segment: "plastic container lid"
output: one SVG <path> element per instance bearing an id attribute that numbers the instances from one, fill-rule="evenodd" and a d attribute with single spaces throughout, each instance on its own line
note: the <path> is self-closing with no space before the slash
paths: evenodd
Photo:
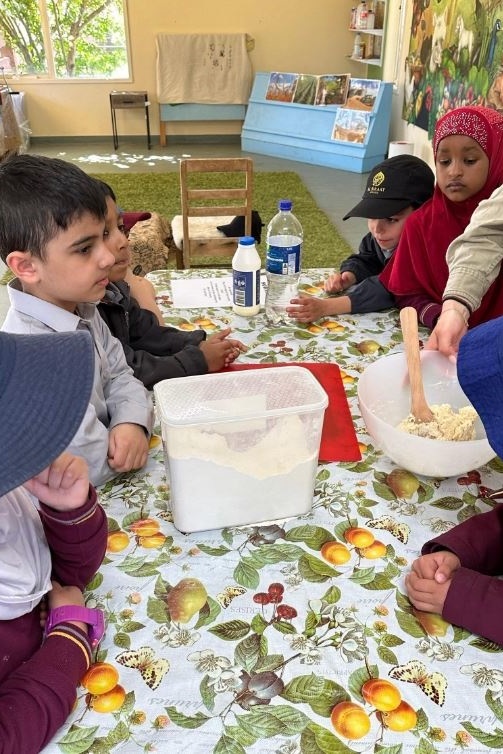
<path id="1" fill-rule="evenodd" d="M 328 404 L 327 394 L 308 369 L 295 366 L 283 366 L 264 369 L 204 374 L 164 380 L 154 386 L 156 405 L 161 420 L 167 424 L 179 426 L 190 424 L 228 422 L 235 419 L 241 421 L 248 419 L 263 418 L 295 413 L 303 413 L 324 409 Z"/>
<path id="2" fill-rule="evenodd" d="M 255 238 L 252 236 L 244 236 L 239 239 L 239 244 L 245 246 L 251 245 L 255 244 Z"/>
<path id="3" fill-rule="evenodd" d="M 293 205 L 291 200 L 290 200 L 283 199 L 279 200 L 278 205 L 280 211 L 287 211 L 291 210 Z"/>

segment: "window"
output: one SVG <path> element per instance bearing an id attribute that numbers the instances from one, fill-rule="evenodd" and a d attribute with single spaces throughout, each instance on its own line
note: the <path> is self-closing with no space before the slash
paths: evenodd
<path id="1" fill-rule="evenodd" d="M 123 0 L 10 0 L 0 0 L 0 72 L 5 75 L 28 76 L 51 79 L 120 79 L 129 78 L 129 68 L 126 35 L 126 13 Z"/>

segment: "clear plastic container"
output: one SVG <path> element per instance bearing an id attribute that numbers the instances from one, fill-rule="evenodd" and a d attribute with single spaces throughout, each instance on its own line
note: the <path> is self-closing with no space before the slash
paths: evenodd
<path id="1" fill-rule="evenodd" d="M 232 526 L 247 525 L 307 514 L 312 506 L 324 411 L 328 403 L 327 394 L 309 371 L 296 365 L 261 369 L 209 374 L 164 380 L 154 386 L 155 401 L 161 424 L 167 474 L 170 482 L 172 512 L 175 525 L 180 531 L 188 532 Z"/>

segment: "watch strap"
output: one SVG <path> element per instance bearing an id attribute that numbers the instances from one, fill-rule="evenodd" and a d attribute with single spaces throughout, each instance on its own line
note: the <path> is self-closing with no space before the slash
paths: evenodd
<path id="1" fill-rule="evenodd" d="M 55 626 L 64 622 L 75 621 L 85 623 L 89 626 L 88 636 L 90 643 L 93 648 L 97 645 L 103 636 L 105 630 L 104 615 L 103 610 L 73 605 L 67 605 L 51 609 L 48 614 L 46 622 L 45 631 L 46 636 Z"/>

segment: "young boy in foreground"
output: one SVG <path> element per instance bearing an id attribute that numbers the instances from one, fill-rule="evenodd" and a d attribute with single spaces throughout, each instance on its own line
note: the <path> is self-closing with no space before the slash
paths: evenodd
<path id="1" fill-rule="evenodd" d="M 474 515 L 445 533 L 426 543 L 422 548 L 422 556 L 413 562 L 411 572 L 406 578 L 406 588 L 411 601 L 418 610 L 440 614 L 448 621 L 503 646 L 503 623 L 501 619 L 503 602 L 503 504 L 497 502 L 490 512 Z M 499 457 L 503 457 L 503 414 L 501 397 L 503 390 L 503 316 L 471 329 L 460 341 L 457 363 L 458 378 L 464 392 L 477 411 L 484 425 L 489 443 Z"/>
<path id="2" fill-rule="evenodd" d="M 433 195 L 434 183 L 434 173 L 422 159 L 409 155 L 400 155 L 383 161 L 374 167 L 369 175 L 362 200 L 344 216 L 343 220 L 353 217 L 363 217 L 368 219 L 368 232 L 361 241 L 358 253 L 350 256 L 341 264 L 340 271 L 329 276 L 325 283 L 325 292 L 336 295 L 328 298 L 305 296 L 293 299 L 287 310 L 291 317 L 301 322 L 311 322 L 330 315 L 364 313 L 388 309 L 395 305 L 394 298 L 381 283 L 378 277 L 396 249 L 407 217 Z"/>
<path id="3" fill-rule="evenodd" d="M 150 390 L 159 380 L 218 371 L 233 362 L 246 348 L 240 341 L 229 338 L 230 327 L 207 338 L 203 329 L 187 333 L 174 328 L 160 325 L 152 312 L 140 307 L 131 293 L 129 285 L 124 281 L 130 265 L 130 250 L 122 216 L 118 208 L 112 189 L 105 183 L 98 181 L 105 194 L 107 206 L 105 221 L 105 244 L 116 260 L 109 273 L 109 280 L 103 300 L 98 306 L 98 310 L 114 336 L 122 342 L 127 362 L 136 376 Z"/>
<path id="4" fill-rule="evenodd" d="M 93 640 L 99 641 L 103 630 L 101 611 L 85 609 L 82 591 L 98 569 L 105 552 L 107 532 L 106 518 L 89 483 L 85 461 L 64 451 L 85 415 L 93 383 L 93 343 L 88 333 L 21 335 L 0 334 L 0 446 L 2 450 L 0 470 L 0 751 L 4 754 L 38 754 L 69 716 L 75 702 L 77 686 L 90 664 Z M 46 615 L 45 596 L 50 610 Z"/>
<path id="5" fill-rule="evenodd" d="M 98 183 L 78 168 L 61 160 L 23 154 L 0 162 L 0 255 L 17 277 L 9 285 L 10 308 L 2 328 L 6 332 L 25 333 L 86 330 L 92 334 L 96 356 L 94 384 L 87 412 L 67 450 L 86 459 L 92 484 L 101 484 L 118 473 L 141 468 L 147 460 L 149 434 L 152 427 L 153 413 L 150 397 L 127 364 L 121 344 L 113 337 L 97 311 L 96 303 L 102 299 L 108 282 L 108 275 L 116 260 L 104 244 L 106 202 Z"/>

